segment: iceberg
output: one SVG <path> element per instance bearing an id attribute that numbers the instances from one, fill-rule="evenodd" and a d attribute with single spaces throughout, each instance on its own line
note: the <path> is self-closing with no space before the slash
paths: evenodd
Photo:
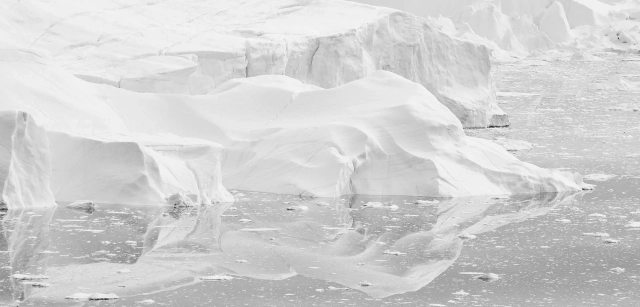
<path id="1" fill-rule="evenodd" d="M 27 207 L 43 207 L 56 206 L 50 187 L 51 169 L 51 161 L 48 138 L 44 129 L 36 124 L 33 118 L 29 114 L 19 111 L 0 111 L 0 205 L 3 209 Z"/>
<path id="2" fill-rule="evenodd" d="M 0 28 L 0 38 L 5 37 L 16 47 L 46 50 L 65 69 L 84 80 L 128 89 L 139 92 L 203 94 L 228 80 L 268 74 L 289 76 L 305 83 L 327 88 L 336 87 L 372 74 L 377 70 L 387 70 L 423 85 L 454 113 L 466 127 L 504 126 L 509 124 L 506 114 L 495 104 L 495 87 L 491 72 L 490 53 L 484 46 L 454 38 L 432 28 L 427 21 L 408 13 L 344 1 L 254 0 L 239 2 L 231 0 L 207 0 L 144 2 L 126 6 L 105 2 L 89 2 L 78 5 L 76 1 L 62 0 L 44 2 L 29 0 L 21 1 L 1 0 L 7 11 L 0 10 L 0 19 L 7 25 Z"/>
<path id="3" fill-rule="evenodd" d="M 378 71 L 366 77 L 332 89 L 323 89 L 286 76 L 267 75 L 230 80 L 206 95 L 178 95 L 134 92 L 105 85 L 91 83 L 75 78 L 36 54 L 14 49 L 13 54 L 20 61 L 0 62 L 0 78 L 7 86 L 0 94 L 4 102 L 0 108 L 33 110 L 44 122 L 52 142 L 54 192 L 58 198 L 70 201 L 82 199 L 139 203 L 156 199 L 163 202 L 166 196 L 182 192 L 198 194 L 203 202 L 231 199 L 224 188 L 299 195 L 334 197 L 347 194 L 400 195 L 453 197 L 484 195 L 522 194 L 581 190 L 573 176 L 543 169 L 520 161 L 498 145 L 490 141 L 465 136 L 460 120 L 422 85 L 388 71 Z M 40 99 L 52 92 L 56 94 L 52 99 Z M 86 121 L 78 122 L 79 115 L 85 116 Z"/>

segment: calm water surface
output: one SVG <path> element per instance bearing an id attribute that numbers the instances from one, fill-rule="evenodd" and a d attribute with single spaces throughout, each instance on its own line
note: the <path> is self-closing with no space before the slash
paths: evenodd
<path id="1" fill-rule="evenodd" d="M 11 210 L 4 214 L 0 239 L 0 306 L 429 306 L 640 306 L 640 228 L 628 227 L 640 219 L 640 111 L 640 92 L 597 89 L 597 85 L 611 75 L 624 74 L 632 81 L 640 81 L 640 77 L 627 72 L 640 72 L 640 63 L 636 58 L 604 53 L 605 62 L 584 63 L 529 61 L 496 65 L 496 78 L 500 94 L 499 103 L 511 116 L 513 126 L 506 129 L 469 130 L 467 134 L 487 138 L 504 137 L 532 142 L 533 150 L 515 153 L 520 159 L 550 168 L 561 168 L 587 174 L 616 175 L 605 181 L 590 181 L 598 185 L 595 191 L 587 193 L 448 199 L 359 196 L 337 200 L 300 198 L 259 193 L 237 192 L 238 203 L 183 209 L 102 205 L 93 214 L 64 208 Z M 10 278 L 14 273 L 47 275 L 49 287 L 39 288 Z M 75 293 L 115 293 L 121 298 L 115 301 L 88 301 L 64 299 Z M 476 277 L 491 272 L 500 278 L 486 283 Z M 205 280 L 207 276 L 225 280 Z"/>

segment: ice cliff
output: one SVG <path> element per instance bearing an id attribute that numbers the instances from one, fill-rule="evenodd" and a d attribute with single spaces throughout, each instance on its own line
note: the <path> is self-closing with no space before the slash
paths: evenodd
<path id="1" fill-rule="evenodd" d="M 51 160 L 48 140 L 45 130 L 35 124 L 34 119 L 25 112 L 13 111 L 0 111 L 0 208 L 41 207 L 56 206 L 50 189 L 51 171 Z"/>
<path id="2" fill-rule="evenodd" d="M 507 116 L 496 104 L 489 52 L 484 46 L 454 38 L 432 28 L 426 21 L 411 14 L 381 7 L 373 7 L 345 1 L 253 0 L 240 2 L 231 0 L 147 1 L 127 5 L 116 2 L 96 1 L 79 4 L 73 0 L 35 1 L 0 0 L 0 18 L 6 26 L 0 27 L 0 37 L 18 47 L 47 50 L 67 70 L 82 79 L 140 92 L 194 94 L 203 94 L 228 80 L 268 74 L 289 76 L 308 84 L 331 88 L 368 76 L 378 70 L 387 70 L 423 85 L 454 113 L 466 127 L 504 126 L 509 124 Z"/>
<path id="3" fill-rule="evenodd" d="M 72 76 L 46 57 L 30 51 L 6 49 L 0 65 L 0 82 L 5 85 L 0 91 L 0 109 L 21 109 L 30 112 L 50 133 L 43 141 L 51 143 L 53 190 L 58 200 L 94 199 L 105 202 L 142 203 L 161 201 L 164 195 L 182 192 L 193 195 L 202 202 L 231 200 L 225 188 L 292 194 L 335 197 L 345 194 L 459 196 L 574 191 L 581 189 L 571 176 L 542 169 L 520 161 L 495 143 L 465 136 L 461 122 L 423 86 L 386 71 L 378 71 L 369 76 L 332 89 L 323 89 L 286 76 L 263 76 L 230 80 L 206 95 L 138 93 L 110 86 L 86 82 Z"/>

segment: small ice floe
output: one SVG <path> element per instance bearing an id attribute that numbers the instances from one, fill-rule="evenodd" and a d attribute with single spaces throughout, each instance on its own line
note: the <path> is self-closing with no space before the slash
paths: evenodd
<path id="1" fill-rule="evenodd" d="M 230 207 L 226 210 L 229 211 L 236 211 L 239 209 L 236 207 Z"/>
<path id="2" fill-rule="evenodd" d="M 99 293 L 94 293 L 90 295 L 88 299 L 91 300 L 97 301 L 98 300 L 115 300 L 120 298 L 115 294 L 111 293 L 107 294 Z"/>
<path id="3" fill-rule="evenodd" d="M 55 251 L 44 250 L 44 251 L 39 252 L 39 254 L 59 254 L 59 252 Z"/>
<path id="4" fill-rule="evenodd" d="M 394 211 L 399 209 L 400 208 L 396 205 L 385 204 L 380 202 L 369 202 L 365 204 L 364 203 L 363 208 L 375 208 L 386 209 Z"/>
<path id="5" fill-rule="evenodd" d="M 175 193 L 165 198 L 167 204 L 178 207 L 186 207 L 195 206 L 195 204 L 192 199 L 183 193 Z"/>
<path id="6" fill-rule="evenodd" d="M 584 180 L 593 181 L 599 181 L 597 182 L 607 181 L 615 177 L 616 177 L 616 175 L 600 174 L 586 174 L 588 175 L 584 175 L 583 178 Z"/>
<path id="7" fill-rule="evenodd" d="M 278 228 L 241 228 L 243 229 L 239 229 L 239 231 L 250 232 L 263 232 L 276 231 L 280 229 Z"/>
<path id="8" fill-rule="evenodd" d="M 332 291 L 343 290 L 352 290 L 349 288 L 343 287 L 339 287 L 329 286 L 328 289 Z"/>
<path id="9" fill-rule="evenodd" d="M 470 294 L 468 293 L 463 290 L 460 290 L 451 294 L 459 296 L 466 296 Z"/>
<path id="10" fill-rule="evenodd" d="M 22 282 L 23 285 L 29 285 L 33 287 L 40 288 L 44 288 L 52 286 L 48 283 L 38 282 L 28 281 Z"/>
<path id="11" fill-rule="evenodd" d="M 128 245 L 137 245 L 137 242 L 135 241 L 125 241 L 124 243 Z"/>
<path id="12" fill-rule="evenodd" d="M 132 271 L 128 269 L 123 269 L 116 272 L 122 274 L 130 273 Z"/>
<path id="13" fill-rule="evenodd" d="M 607 233 L 601 232 L 597 232 L 595 233 L 582 233 L 583 236 L 587 236 L 600 237 L 607 237 L 611 236 Z"/>
<path id="14" fill-rule="evenodd" d="M 396 251 L 387 250 L 382 253 L 386 255 L 390 255 L 397 256 L 405 255 L 407 254 L 402 252 Z"/>
<path id="15" fill-rule="evenodd" d="M 635 221 L 631 221 L 633 222 L 630 222 L 626 225 L 624 226 L 627 228 L 640 228 L 640 222 Z"/>
<path id="16" fill-rule="evenodd" d="M 477 237 L 476 235 L 470 234 L 465 232 L 460 234 L 459 233 L 458 238 L 459 238 L 463 240 L 469 240 L 476 239 Z"/>
<path id="17" fill-rule="evenodd" d="M 369 287 L 374 285 L 368 282 L 364 281 L 362 282 L 361 282 L 358 284 L 362 287 Z"/>
<path id="18" fill-rule="evenodd" d="M 286 208 L 287 211 L 305 211 L 309 209 L 308 206 L 301 205 L 297 205 L 295 206 L 291 206 Z"/>
<path id="19" fill-rule="evenodd" d="M 253 222 L 252 220 L 248 219 L 242 219 L 238 220 L 238 222 L 243 223 L 249 223 Z"/>
<path id="20" fill-rule="evenodd" d="M 17 280 L 38 280 L 47 279 L 50 277 L 43 275 L 39 275 L 21 274 L 14 274 L 10 277 L 12 277 Z"/>
<path id="21" fill-rule="evenodd" d="M 526 141 L 521 140 L 517 140 L 502 138 L 498 138 L 493 141 L 506 149 L 508 151 L 519 151 L 530 150 L 533 148 L 532 144 Z"/>
<path id="22" fill-rule="evenodd" d="M 482 275 L 476 276 L 473 278 L 481 280 L 485 282 L 493 282 L 498 280 L 502 278 L 497 274 L 491 273 L 487 273 Z"/>
<path id="23" fill-rule="evenodd" d="M 595 213 L 593 214 L 589 214 L 588 217 L 593 218 L 602 218 L 606 219 L 607 216 L 603 214 Z"/>
<path id="24" fill-rule="evenodd" d="M 415 203 L 415 204 L 420 205 L 432 205 L 440 203 L 440 201 L 438 200 L 417 200 Z"/>
<path id="25" fill-rule="evenodd" d="M 609 270 L 611 273 L 620 274 L 625 272 L 625 269 L 624 268 L 616 267 L 614 268 L 613 268 Z"/>
<path id="26" fill-rule="evenodd" d="M 135 302 L 138 304 L 142 304 L 145 305 L 154 304 L 155 302 L 155 301 L 151 299 L 148 299 L 144 300 Z"/>
<path id="27" fill-rule="evenodd" d="M 83 211 L 88 213 L 92 213 L 96 210 L 96 206 L 93 201 L 87 200 L 80 200 L 82 201 L 77 201 L 70 204 L 65 207 L 72 210 L 74 210 Z"/>
<path id="28" fill-rule="evenodd" d="M 557 219 L 554 221 L 561 223 L 571 223 L 571 220 L 567 219 L 563 219 L 565 218 L 561 219 Z"/>
<path id="29" fill-rule="evenodd" d="M 248 263 L 248 261 L 243 259 L 238 259 L 234 261 L 237 263 Z"/>
<path id="30" fill-rule="evenodd" d="M 319 202 L 315 205 L 322 207 L 329 207 L 330 205 L 329 203 L 325 202 Z"/>
<path id="31" fill-rule="evenodd" d="M 314 291 L 319 292 L 323 292 L 326 290 L 322 289 L 317 289 Z"/>
<path id="32" fill-rule="evenodd" d="M 618 244 L 620 241 L 616 239 L 606 238 L 608 239 L 604 239 L 603 242 L 607 244 Z"/>
<path id="33" fill-rule="evenodd" d="M 120 298 L 115 294 L 111 293 L 107 294 L 99 293 L 94 293 L 90 294 L 84 293 L 75 293 L 66 297 L 65 298 L 65 299 L 78 300 L 91 300 L 95 301 L 104 300 L 115 300 Z"/>
<path id="34" fill-rule="evenodd" d="M 232 280 L 233 278 L 232 276 L 224 275 L 214 275 L 210 276 L 206 276 L 200 277 L 201 280 L 208 281 L 219 281 Z"/>

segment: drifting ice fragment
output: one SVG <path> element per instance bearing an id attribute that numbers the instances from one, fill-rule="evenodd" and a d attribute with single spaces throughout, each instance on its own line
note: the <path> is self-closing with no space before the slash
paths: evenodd
<path id="1" fill-rule="evenodd" d="M 497 274 L 492 273 L 488 273 L 478 276 L 477 276 L 474 278 L 487 282 L 493 282 L 498 280 L 502 278 Z"/>
<path id="2" fill-rule="evenodd" d="M 222 275 L 214 275 L 212 276 L 206 276 L 200 277 L 201 280 L 210 281 L 219 281 L 228 280 L 232 280 L 233 278 L 232 276 Z"/>
<path id="3" fill-rule="evenodd" d="M 77 201 L 70 204 L 65 207 L 69 209 L 83 211 L 88 213 L 92 213 L 95 211 L 96 207 L 93 201 L 85 200 L 80 200 L 82 201 Z"/>

